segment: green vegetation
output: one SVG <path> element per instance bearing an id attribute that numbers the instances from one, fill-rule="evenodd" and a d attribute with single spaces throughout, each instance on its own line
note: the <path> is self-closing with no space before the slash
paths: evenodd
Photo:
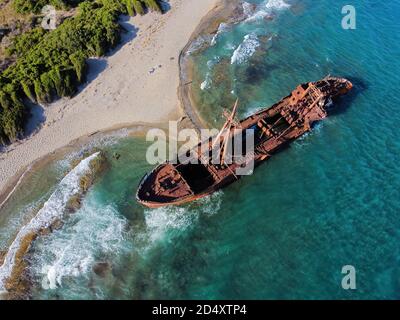
<path id="1" fill-rule="evenodd" d="M 58 9 L 68 9 L 77 5 L 81 2 L 84 2 L 81 0 L 14 0 L 13 5 L 16 12 L 21 13 L 40 13 L 42 9 L 45 5 L 51 5 Z M 113 3 L 121 3 L 126 6 L 126 11 L 139 14 L 144 14 L 144 7 L 148 8 L 155 11 L 161 11 L 160 3 L 156 0 L 107 0 L 106 2 Z"/>
<path id="2" fill-rule="evenodd" d="M 26 48 L 31 48 L 33 47 L 40 42 L 45 33 L 44 29 L 40 27 L 37 27 L 15 38 L 11 46 L 9 46 L 6 50 L 6 51 L 8 55 L 17 54 L 15 55 L 20 56 L 28 49 Z"/>
<path id="3" fill-rule="evenodd" d="M 15 38 L 13 43 L 8 50 L 8 54 L 15 54 L 18 58 L 15 64 L 6 69 L 0 76 L 0 144 L 4 144 L 14 141 L 19 137 L 23 135 L 25 122 L 29 113 L 27 106 L 28 99 L 34 102 L 47 103 L 61 97 L 71 96 L 76 92 L 78 85 L 85 80 L 86 68 L 86 59 L 93 56 L 102 56 L 109 50 L 117 45 L 120 39 L 121 28 L 118 22 L 118 15 L 123 14 L 141 14 L 145 12 L 144 8 L 161 12 L 161 8 L 158 0 L 105 0 L 83 1 L 39 0 L 14 0 L 14 7 L 20 12 L 35 12 L 40 5 L 51 4 L 60 7 L 74 6 L 78 3 L 78 12 L 74 17 L 67 19 L 55 30 L 48 32 L 40 28 L 36 28 Z"/>
<path id="4" fill-rule="evenodd" d="M 77 5 L 77 4 L 82 1 L 64 0 L 14 0 L 13 5 L 16 12 L 21 13 L 35 13 L 37 14 L 41 12 L 42 8 L 46 5 L 51 5 L 58 9 L 68 9 L 69 7 Z"/>

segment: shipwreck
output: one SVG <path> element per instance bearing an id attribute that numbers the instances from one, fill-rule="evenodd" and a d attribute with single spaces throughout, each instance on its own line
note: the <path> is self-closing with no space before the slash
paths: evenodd
<path id="1" fill-rule="evenodd" d="M 235 120 L 238 106 L 237 102 L 219 134 L 210 141 L 204 141 L 192 149 L 198 163 L 179 163 L 174 164 L 167 162 L 158 166 L 151 172 L 145 175 L 140 183 L 136 196 L 137 201 L 146 207 L 155 208 L 171 205 L 181 205 L 208 196 L 242 178 L 235 173 L 239 167 L 243 167 L 244 163 L 233 162 L 229 163 L 224 161 L 229 140 L 235 133 L 236 127 L 245 130 L 254 130 L 254 150 L 243 156 L 246 161 L 251 161 L 257 166 L 267 160 L 286 145 L 312 130 L 313 124 L 326 118 L 329 114 L 335 99 L 349 92 L 353 86 L 349 80 L 342 78 L 328 76 L 322 80 L 301 84 L 289 95 L 270 107 L 262 110 L 240 121 Z M 217 146 L 220 151 L 220 163 L 216 165 L 204 152 L 203 144 L 207 144 L 207 155 Z"/>

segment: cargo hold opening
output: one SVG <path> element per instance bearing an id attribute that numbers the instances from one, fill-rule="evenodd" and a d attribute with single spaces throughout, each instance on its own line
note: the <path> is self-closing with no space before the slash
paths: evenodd
<path id="1" fill-rule="evenodd" d="M 215 180 L 211 174 L 204 165 L 200 164 L 181 164 L 176 166 L 176 170 L 180 173 L 185 180 L 187 182 L 194 193 L 198 193 L 203 191 L 214 184 Z"/>

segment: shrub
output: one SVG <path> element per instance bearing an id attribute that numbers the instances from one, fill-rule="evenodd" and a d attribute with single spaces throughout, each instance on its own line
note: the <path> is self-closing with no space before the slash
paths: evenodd
<path id="1" fill-rule="evenodd" d="M 0 143 L 5 143 L 13 141 L 22 135 L 27 113 L 24 106 L 24 99 L 40 102 L 49 102 L 58 97 L 72 96 L 76 92 L 78 85 L 84 81 L 86 72 L 86 59 L 92 56 L 102 56 L 109 50 L 117 45 L 120 39 L 121 26 L 117 23 L 119 15 L 125 13 L 136 14 L 144 14 L 144 5 L 151 10 L 162 12 L 158 0 L 97 0 L 93 1 L 39 0 L 14 0 L 14 6 L 18 12 L 37 12 L 43 5 L 50 4 L 60 7 L 74 6 L 78 5 L 78 12 L 76 16 L 67 19 L 55 30 L 47 32 L 39 28 L 33 30 L 16 38 L 8 52 L 18 55 L 17 61 L 3 72 L 0 76 Z"/>

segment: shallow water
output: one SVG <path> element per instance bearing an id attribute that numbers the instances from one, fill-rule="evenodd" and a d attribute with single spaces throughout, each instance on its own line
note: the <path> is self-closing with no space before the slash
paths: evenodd
<path id="1" fill-rule="evenodd" d="M 145 162 L 146 143 L 143 138 L 119 136 L 110 143 L 97 143 L 107 153 L 110 165 L 86 196 L 81 209 L 73 215 L 65 217 L 64 226 L 53 233 L 37 240 L 30 256 L 34 298 L 63 299 L 95 298 L 127 299 L 160 298 L 182 299 L 277 299 L 345 299 L 400 298 L 400 249 L 399 245 L 400 175 L 397 164 L 400 147 L 398 130 L 400 98 L 395 94 L 400 78 L 400 47 L 399 24 L 400 4 L 396 2 L 354 1 L 357 11 L 357 30 L 341 30 L 341 9 L 346 1 L 300 1 L 281 1 L 251 1 L 259 4 L 258 10 L 246 21 L 222 31 L 208 50 L 192 54 L 196 66 L 193 86 L 202 116 L 212 126 L 220 124 L 222 107 L 229 107 L 238 95 L 241 102 L 241 114 L 245 115 L 262 106 L 270 105 L 289 93 L 298 83 L 318 79 L 329 73 L 350 78 L 355 84 L 355 91 L 340 102 L 335 113 L 306 136 L 259 168 L 256 175 L 244 179 L 210 198 L 183 207 L 152 210 L 144 209 L 136 204 L 134 197 L 140 178 L 152 167 Z M 27 178 L 0 213 L 0 247 L 5 249 L 18 231 L 48 199 L 70 167 L 69 159 L 80 154 L 75 153 L 66 160 L 57 160 Z M 351 264 L 357 269 L 357 291 L 346 291 L 341 288 L 342 266 Z M 267 14 L 274 14 L 274 21 L 262 19 Z M 112 158 L 115 153 L 122 154 L 119 160 Z"/>

